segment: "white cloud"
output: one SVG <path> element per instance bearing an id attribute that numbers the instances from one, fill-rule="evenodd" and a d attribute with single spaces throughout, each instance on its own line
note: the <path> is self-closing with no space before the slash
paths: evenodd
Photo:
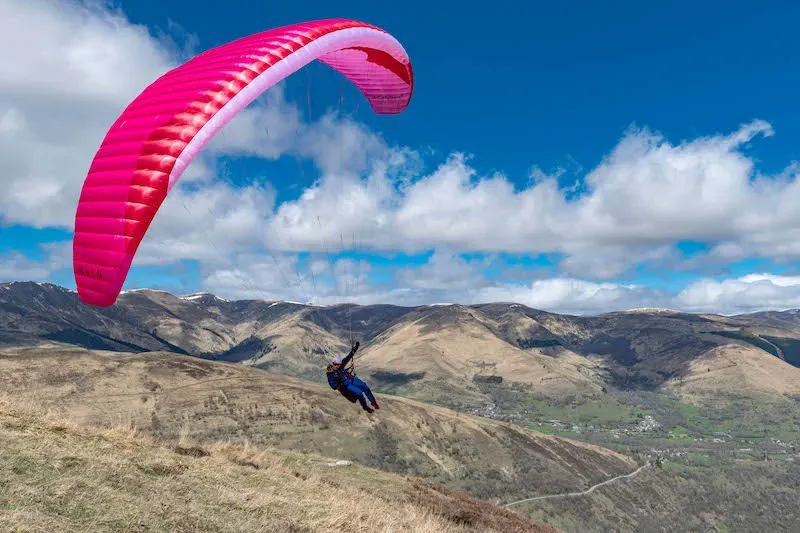
<path id="1" fill-rule="evenodd" d="M 277 299 L 307 302 L 322 305 L 338 304 L 348 302 L 362 302 L 371 290 L 367 277 L 371 268 L 368 263 L 345 258 L 337 260 L 315 257 L 302 262 L 296 254 L 260 253 L 242 253 L 235 256 L 225 265 L 208 268 L 202 283 L 203 289 L 229 299 Z"/>
<path id="2" fill-rule="evenodd" d="M 800 226 L 796 211 L 764 209 L 772 204 L 787 205 L 786 197 L 795 199 L 798 186 L 793 172 L 776 182 L 762 177 L 753 182 L 755 164 L 737 150 L 757 134 L 772 135 L 770 125 L 756 121 L 727 136 L 702 138 L 676 146 L 645 130 L 628 132 L 611 154 L 585 178 L 587 190 L 571 202 L 554 177 L 538 173 L 533 185 L 518 192 L 503 175 L 478 179 L 463 158 L 454 158 L 431 175 L 416 183 L 406 194 L 398 210 L 396 234 L 425 246 L 443 245 L 472 250 L 524 252 L 561 252 L 575 257 L 566 264 L 573 272 L 600 278 L 618 276 L 625 266 L 670 254 L 666 248 L 681 239 L 708 240 L 753 238 L 753 232 Z M 603 268 L 574 268 L 587 260 Z"/>
<path id="3" fill-rule="evenodd" d="M 480 270 L 480 263 L 471 263 L 456 255 L 442 250 L 437 250 L 426 263 L 420 266 L 403 268 L 398 271 L 396 276 L 400 286 L 429 291 L 455 291 L 474 290 L 487 282 Z"/>
<path id="4" fill-rule="evenodd" d="M 575 252 L 568 256 L 560 263 L 559 267 L 566 275 L 596 279 L 610 279 L 622 276 L 629 270 L 631 266 L 646 263 L 652 268 L 662 266 L 669 268 L 675 264 L 681 262 L 681 258 L 675 249 L 669 244 L 658 246 L 632 245 L 627 246 L 617 244 L 591 250 L 583 250 Z"/>
<path id="5" fill-rule="evenodd" d="M 52 270 L 48 264 L 44 262 L 36 260 L 32 260 L 20 253 L 12 253 L 4 256 L 0 256 L 0 281 L 41 281 L 48 280 L 52 274 Z"/>
<path id="6" fill-rule="evenodd" d="M 0 255 L 0 282 L 11 281 L 49 281 L 56 272 L 71 265 L 71 248 L 64 243 L 46 243 L 40 246 L 45 256 L 43 260 L 33 259 L 19 252 L 12 252 Z"/>
<path id="7" fill-rule="evenodd" d="M 269 246 L 289 250 L 311 250 L 331 252 L 352 246 L 391 249 L 399 242 L 391 233 L 393 218 L 393 206 L 398 194 L 397 179 L 402 179 L 402 173 L 407 163 L 416 165 L 416 155 L 412 152 L 396 151 L 386 148 L 385 158 L 374 161 L 370 174 L 364 179 L 351 173 L 327 174 L 319 181 L 304 191 L 297 200 L 285 202 L 279 206 L 267 229 Z"/>
<path id="8" fill-rule="evenodd" d="M 227 264 L 229 254 L 263 247 L 263 227 L 274 206 L 275 192 L 269 187 L 256 183 L 246 187 L 233 188 L 226 183 L 215 182 L 199 189 L 176 187 L 166 199 L 135 256 L 135 265 L 152 265 L 167 264 L 184 259 L 193 259 L 209 265 Z"/>
<path id="9" fill-rule="evenodd" d="M 355 122 L 347 117 L 327 112 L 311 128 L 307 128 L 297 140 L 297 154 L 313 159 L 325 175 L 359 175 L 369 169 L 390 159 L 393 154 L 392 149 L 375 133 L 362 124 Z"/>
<path id="10" fill-rule="evenodd" d="M 302 276 L 297 269 L 297 256 L 288 256 L 243 254 L 239 256 L 229 265 L 211 270 L 203 281 L 203 289 L 226 298 L 235 299 L 277 299 L 303 301 L 309 299 L 301 283 Z"/>
<path id="11" fill-rule="evenodd" d="M 285 85 L 281 83 L 271 88 L 232 119 L 221 132 L 214 137 L 204 150 L 204 154 L 239 154 L 277 160 L 281 155 L 297 149 L 298 137 L 306 129 L 298 107 L 285 99 L 284 89 Z"/>
<path id="12" fill-rule="evenodd" d="M 751 274 L 748 274 L 739 278 L 740 281 L 746 283 L 769 282 L 780 287 L 791 287 L 800 285 L 800 276 L 785 276 L 766 273 L 755 273 Z"/>
<path id="13" fill-rule="evenodd" d="M 674 301 L 683 309 L 691 311 L 731 314 L 769 310 L 781 310 L 800 307 L 800 276 L 784 276 L 765 273 L 760 274 L 750 274 L 739 278 L 720 281 L 712 279 L 699 280 L 691 284 L 678 294 Z"/>
<path id="14" fill-rule="evenodd" d="M 702 138 L 676 146 L 671 145 L 662 137 L 645 130 L 629 132 L 609 156 L 585 178 L 591 192 L 578 202 L 576 228 L 587 243 L 604 244 L 660 243 L 688 238 L 713 239 L 736 237 L 738 233 L 730 220 L 753 209 L 752 201 L 759 199 L 759 191 L 749 181 L 753 174 L 754 162 L 737 151 L 741 146 L 759 134 L 772 135 L 772 128 L 764 122 L 757 121 L 742 127 L 731 135 Z"/>
<path id="15" fill-rule="evenodd" d="M 600 165 L 586 175 L 584 193 L 575 196 L 574 185 L 564 189 L 558 185 L 560 170 L 550 176 L 534 168 L 532 183 L 520 191 L 505 175 L 479 176 L 465 155 L 453 154 L 431 174 L 400 185 L 387 174 L 372 173 L 365 179 L 328 175 L 298 200 L 281 205 L 270 227 L 271 243 L 288 249 L 311 248 L 322 236 L 331 240 L 337 233 L 321 231 L 316 218 L 335 221 L 339 230 L 361 236 L 362 245 L 384 250 L 420 251 L 441 248 L 463 251 L 564 254 L 563 273 L 605 280 L 623 275 L 630 267 L 647 262 L 673 263 L 682 260 L 674 245 L 684 239 L 718 242 L 717 247 L 706 259 L 755 253 L 769 257 L 800 257 L 800 213 L 794 207 L 800 199 L 797 165 L 791 165 L 778 177 L 765 177 L 756 172 L 754 162 L 740 150 L 757 136 L 773 136 L 771 125 L 757 120 L 730 134 L 699 138 L 676 145 L 647 130 L 630 130 Z M 287 235 L 293 238 L 294 247 L 287 246 Z"/>
<path id="16" fill-rule="evenodd" d="M 204 288 L 229 299 L 242 298 L 288 299 L 326 305 L 347 302 L 355 302 L 364 305 L 386 303 L 409 306 L 440 302 L 468 304 L 502 301 L 515 302 L 550 311 L 589 314 L 629 308 L 663 306 L 669 302 L 669 296 L 640 286 L 593 282 L 568 278 L 541 279 L 525 284 L 496 282 L 487 278 L 483 271 L 488 261 L 467 261 L 450 252 L 437 250 L 423 265 L 405 267 L 394 272 L 395 281 L 388 283 L 369 281 L 369 264 L 342 259 L 334 263 L 335 279 L 330 274 L 330 267 L 311 262 L 309 266 L 300 264 L 295 255 L 277 256 L 259 255 L 237 258 L 237 268 L 220 268 L 209 273 L 204 282 Z M 307 268 L 316 269 L 317 275 L 312 277 Z"/>
<path id="17" fill-rule="evenodd" d="M 500 301 L 520 303 L 535 308 L 555 312 L 581 314 L 591 314 L 642 307 L 654 307 L 662 305 L 666 296 L 643 286 L 600 283 L 570 278 L 553 278 L 534 281 L 527 286 L 505 284 L 482 289 L 475 300 L 482 303 Z"/>
<path id="18" fill-rule="evenodd" d="M 395 216 L 394 234 L 396 239 L 418 248 L 442 246 L 457 250 L 528 252 L 553 250 L 557 247 L 561 227 L 568 222 L 567 205 L 554 178 L 543 178 L 527 189 L 517 193 L 513 184 L 501 174 L 482 179 L 476 179 L 476 173 L 467 163 L 467 158 L 457 153 L 432 174 L 416 182 L 406 190 Z"/>
<path id="19" fill-rule="evenodd" d="M 264 255 L 242 257 L 237 260 L 238 269 L 224 268 L 211 272 L 205 281 L 204 288 L 228 298 L 263 298 L 308 301 L 318 304 L 333 304 L 351 301 L 366 305 L 382 303 L 411 306 L 440 302 L 468 304 L 504 301 L 520 303 L 534 308 L 555 312 L 577 314 L 597 314 L 612 311 L 648 307 L 669 308 L 686 311 L 734 314 L 770 309 L 800 308 L 800 276 L 785 276 L 766 273 L 752 274 L 725 281 L 706 279 L 694 282 L 676 295 L 637 284 L 620 284 L 565 277 L 538 279 L 526 284 L 503 282 L 487 278 L 485 274 L 486 261 L 467 261 L 455 254 L 440 249 L 423 264 L 395 270 L 396 281 L 389 283 L 372 282 L 367 276 L 369 265 L 359 265 L 346 258 L 334 264 L 337 280 L 331 278 L 329 265 L 319 258 L 303 265 L 292 255 L 271 257 Z M 314 278 L 309 274 L 308 265 L 317 272 Z M 350 280 L 346 287 L 344 279 Z"/>
<path id="20" fill-rule="evenodd" d="M 772 274 L 752 274 L 725 281 L 707 279 L 696 281 L 675 295 L 641 285 L 600 282 L 564 277 L 538 279 L 526 284 L 502 282 L 488 279 L 483 272 L 484 263 L 466 261 L 448 252 L 438 251 L 425 264 L 397 270 L 397 283 L 381 283 L 369 280 L 364 269 L 369 265 L 358 267 L 350 260 L 342 260 L 333 265 L 338 279 L 329 278 L 330 268 L 316 263 L 317 276 L 312 279 L 307 268 L 299 263 L 296 256 L 277 256 L 277 264 L 274 257 L 264 255 L 250 256 L 237 260 L 238 269 L 221 268 L 210 273 L 204 283 L 204 288 L 227 298 L 259 298 L 307 301 L 317 304 L 334 304 L 351 301 L 366 305 L 379 303 L 412 306 L 440 302 L 471 304 L 503 301 L 520 303 L 538 309 L 569 314 L 596 314 L 613 311 L 647 307 L 670 308 L 683 311 L 734 314 L 771 309 L 800 308 L 800 276 L 784 276 Z"/>
<path id="21" fill-rule="evenodd" d="M 75 208 L 86 170 L 108 127 L 132 98 L 155 78 L 171 67 L 171 60 L 144 27 L 129 24 L 119 13 L 109 11 L 95 3 L 78 3 L 53 0 L 5 0 L 0 6 L 0 220 L 37 227 L 54 226 L 72 228 Z"/>

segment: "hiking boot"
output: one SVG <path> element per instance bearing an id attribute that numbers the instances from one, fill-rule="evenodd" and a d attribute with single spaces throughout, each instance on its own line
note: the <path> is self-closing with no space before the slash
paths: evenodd
<path id="1" fill-rule="evenodd" d="M 373 413 L 374 411 L 374 410 L 368 407 L 365 407 L 364 410 L 369 413 Z"/>
<path id="2" fill-rule="evenodd" d="M 380 407 L 377 402 L 374 402 L 372 405 L 375 410 L 380 409 Z"/>

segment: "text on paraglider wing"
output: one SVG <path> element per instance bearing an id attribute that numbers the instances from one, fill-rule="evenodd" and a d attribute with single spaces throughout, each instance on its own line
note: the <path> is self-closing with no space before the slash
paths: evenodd
<path id="1" fill-rule="evenodd" d="M 102 273 L 101 269 L 89 265 L 79 264 L 75 267 L 77 273 L 83 276 L 88 277 L 95 279 L 103 279 Z"/>

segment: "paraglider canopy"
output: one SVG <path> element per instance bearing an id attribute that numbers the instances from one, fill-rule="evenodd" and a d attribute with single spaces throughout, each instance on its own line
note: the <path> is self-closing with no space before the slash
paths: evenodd
<path id="1" fill-rule="evenodd" d="M 77 207 L 73 245 L 73 268 L 80 301 L 105 308 L 116 301 L 140 243 L 164 199 L 197 154 L 233 117 L 266 90 L 314 60 L 319 60 L 335 69 L 359 88 L 376 114 L 398 114 L 407 107 L 414 89 L 413 71 L 407 54 L 399 42 L 382 29 L 358 21 L 335 19 L 303 23 L 270 30 L 240 39 L 207 51 L 165 74 L 145 89 L 123 112 L 107 133 L 88 171 Z"/>

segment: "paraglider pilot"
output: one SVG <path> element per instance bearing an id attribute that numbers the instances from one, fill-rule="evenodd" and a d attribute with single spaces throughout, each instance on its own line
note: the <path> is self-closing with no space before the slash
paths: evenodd
<path id="1" fill-rule="evenodd" d="M 373 413 L 375 409 L 380 409 L 369 387 L 361 380 L 348 371 L 346 366 L 352 359 L 361 344 L 357 341 L 353 346 L 348 355 L 343 359 L 337 356 L 333 360 L 327 367 L 326 371 L 328 382 L 332 389 L 337 390 L 351 402 L 359 401 L 363 409 L 369 413 Z M 372 408 L 367 405 L 364 395 L 371 402 Z"/>

